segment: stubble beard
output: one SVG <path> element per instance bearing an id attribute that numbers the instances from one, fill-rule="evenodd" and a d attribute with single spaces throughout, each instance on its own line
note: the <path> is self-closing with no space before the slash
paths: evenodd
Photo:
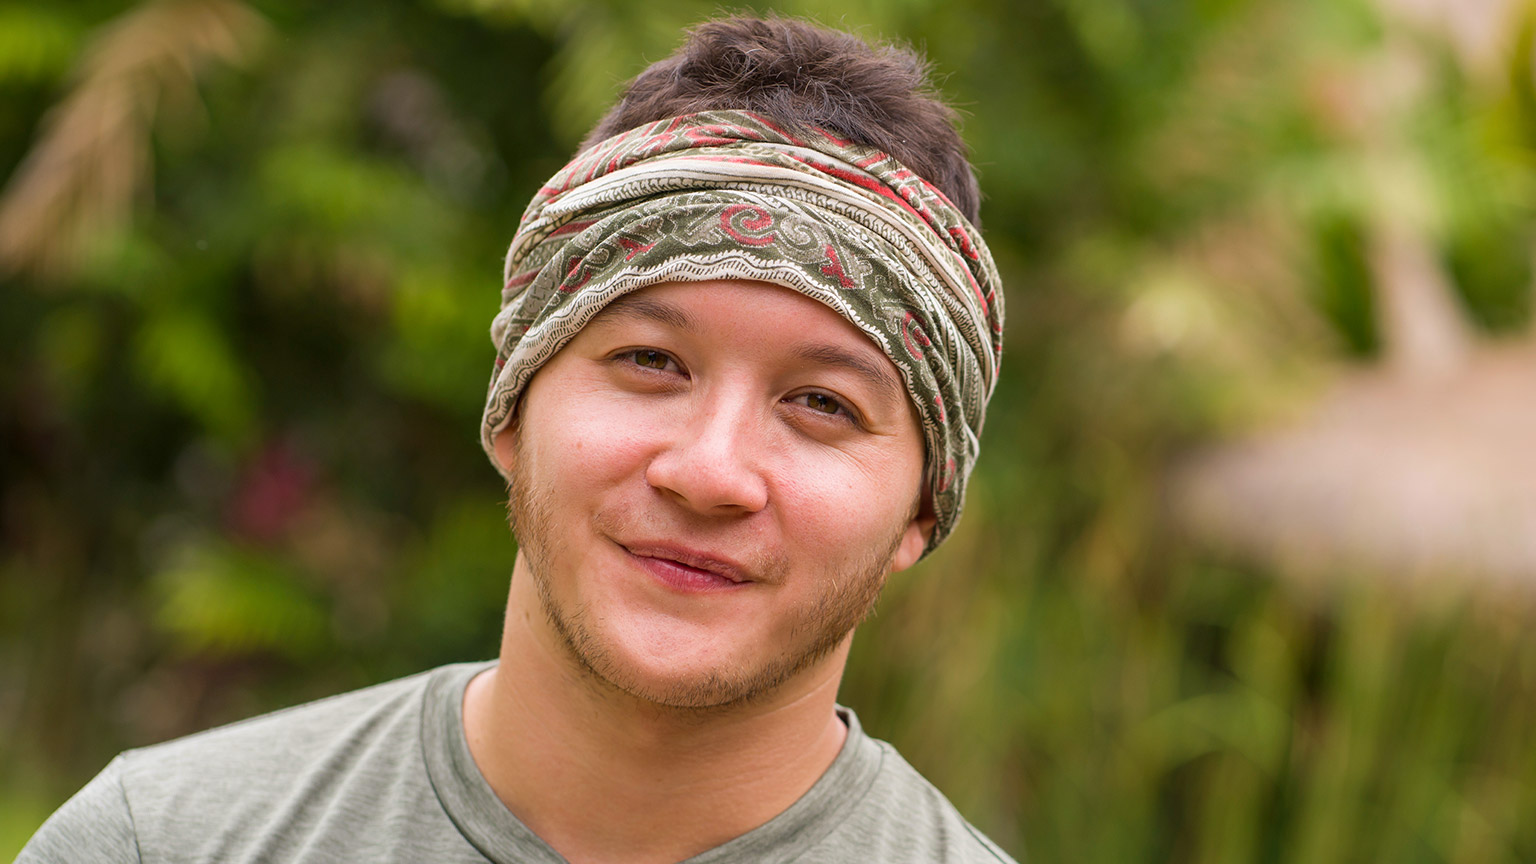
<path id="1" fill-rule="evenodd" d="M 544 615 L 569 657 L 586 678 L 605 690 L 620 692 L 657 707 L 692 713 L 710 713 L 742 707 L 767 699 L 791 679 L 827 657 L 874 610 L 907 523 L 903 522 L 888 540 L 861 558 L 824 575 L 825 589 L 804 607 L 781 652 L 749 668 L 713 668 L 694 678 L 662 684 L 646 682 L 624 664 L 594 630 L 588 608 L 581 604 L 569 609 L 554 597 L 549 558 L 554 526 L 551 503 L 556 490 L 537 487 L 525 470 L 526 459 L 518 458 L 509 485 L 509 521 L 519 544 L 519 555 L 525 555 Z"/>

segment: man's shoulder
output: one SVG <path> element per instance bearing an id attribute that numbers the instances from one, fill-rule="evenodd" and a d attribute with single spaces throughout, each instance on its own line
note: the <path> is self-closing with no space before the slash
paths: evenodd
<path id="1" fill-rule="evenodd" d="M 1012 864 L 1013 860 L 986 836 L 970 825 L 943 793 L 919 773 L 892 745 L 867 735 L 852 711 L 839 709 L 850 731 L 848 746 L 821 782 L 784 817 L 793 821 L 796 810 L 809 807 L 822 815 L 791 832 L 801 837 L 825 831 L 793 859 L 805 862 L 881 861 L 896 864 Z"/>
<path id="2" fill-rule="evenodd" d="M 427 688 L 457 667 L 444 667 L 265 714 L 164 743 L 127 751 L 116 761 L 120 783 L 139 823 L 182 820 L 190 813 L 235 807 L 260 808 L 301 797 L 327 799 L 345 788 L 349 796 L 359 796 L 368 788 L 387 787 L 422 774 L 419 742 L 422 704 Z"/>
<path id="3" fill-rule="evenodd" d="M 144 860 L 277 860 L 291 855 L 297 847 L 327 844 L 344 835 L 332 823 L 346 822 L 352 828 L 427 808 L 435 801 L 423 764 L 420 742 L 422 704 L 430 686 L 472 671 L 468 666 L 442 668 L 281 710 L 163 743 L 124 752 L 33 838 L 41 851 L 117 825 Z M 40 855 L 37 860 L 64 860 Z M 120 849 L 127 840 L 113 840 Z"/>
<path id="4" fill-rule="evenodd" d="M 902 860 L 989 864 L 1013 864 L 1013 859 L 965 819 L 942 792 L 926 779 L 889 743 L 871 737 L 869 741 L 880 751 L 880 769 L 863 803 L 850 818 L 850 837 L 863 835 L 870 860 L 891 861 Z"/>
<path id="5" fill-rule="evenodd" d="M 118 780 L 138 822 L 178 821 L 191 813 L 236 806 L 265 807 L 302 789 L 317 790 L 367 766 L 369 773 L 387 772 L 412 755 L 423 691 L 434 674 L 427 672 L 247 719 L 163 743 L 124 752 L 117 761 Z"/>
<path id="6" fill-rule="evenodd" d="M 414 722 L 425 687 L 439 670 L 432 670 L 278 710 L 172 740 L 126 751 L 118 759 L 122 773 L 131 781 L 136 775 L 179 776 L 178 769 L 190 769 L 189 780 L 208 775 L 210 766 L 231 767 L 249 763 L 262 769 L 262 773 L 280 773 L 285 769 L 300 770 L 320 753 L 339 746 L 351 747 L 390 731 L 398 731 L 398 724 Z"/>

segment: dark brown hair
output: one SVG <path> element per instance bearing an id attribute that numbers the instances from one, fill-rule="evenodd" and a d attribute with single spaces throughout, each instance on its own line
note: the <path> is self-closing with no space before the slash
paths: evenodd
<path id="1" fill-rule="evenodd" d="M 619 101 L 588 135 L 581 149 L 616 134 L 662 119 L 705 110 L 750 110 L 797 131 L 815 127 L 887 152 L 939 188 L 974 223 L 978 223 L 979 192 L 951 107 L 939 99 L 929 82 L 927 62 L 910 48 L 890 45 L 872 46 L 855 36 L 793 19 L 734 17 L 704 23 L 690 30 L 687 42 L 674 55 L 651 65 L 631 81 Z"/>

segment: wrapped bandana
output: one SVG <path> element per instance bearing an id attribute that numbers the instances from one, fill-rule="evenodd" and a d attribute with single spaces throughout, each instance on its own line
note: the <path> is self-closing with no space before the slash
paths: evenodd
<path id="1" fill-rule="evenodd" d="M 493 444 L 532 375 L 614 298 L 658 283 L 740 279 L 773 283 L 795 290 L 832 308 L 875 342 L 899 370 L 920 420 L 926 444 L 926 472 L 937 523 L 926 552 L 950 533 L 961 511 L 965 484 L 978 453 L 978 437 L 1000 365 L 1004 301 L 994 264 L 978 232 L 940 191 L 884 153 L 819 130 L 794 134 L 751 112 L 713 111 L 664 120 L 612 137 L 579 155 L 538 192 L 525 212 L 507 257 L 501 308 L 491 333 L 498 353 L 481 429 L 483 446 L 496 464 Z"/>

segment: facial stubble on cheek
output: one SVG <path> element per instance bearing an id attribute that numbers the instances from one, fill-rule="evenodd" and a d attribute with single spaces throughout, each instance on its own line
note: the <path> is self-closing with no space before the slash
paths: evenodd
<path id="1" fill-rule="evenodd" d="M 516 434 L 516 451 L 519 455 L 508 483 L 508 509 L 509 525 L 518 542 L 518 554 L 527 558 L 527 570 L 531 575 L 545 619 L 561 642 L 569 659 L 573 660 L 583 674 L 595 680 L 603 679 L 587 659 L 593 648 L 590 637 L 585 627 L 573 625 L 561 611 L 553 596 L 548 575 L 547 547 L 552 531 L 553 521 L 551 504 L 552 490 L 536 488 L 523 468 L 521 429 Z"/>
<path id="2" fill-rule="evenodd" d="M 509 487 L 509 520 L 528 565 L 546 621 L 581 674 L 602 688 L 616 690 L 660 707 L 689 711 L 715 711 L 750 704 L 772 694 L 786 682 L 828 656 L 873 611 L 888 574 L 892 557 L 917 506 L 884 543 L 875 544 L 864 557 L 820 573 L 821 589 L 797 610 L 781 651 L 748 668 L 715 667 L 695 677 L 649 686 L 621 664 L 598 636 L 585 606 L 565 607 L 554 595 L 549 561 L 554 530 L 552 500 L 557 490 L 537 487 L 525 466 L 519 429 L 518 453 Z"/>

